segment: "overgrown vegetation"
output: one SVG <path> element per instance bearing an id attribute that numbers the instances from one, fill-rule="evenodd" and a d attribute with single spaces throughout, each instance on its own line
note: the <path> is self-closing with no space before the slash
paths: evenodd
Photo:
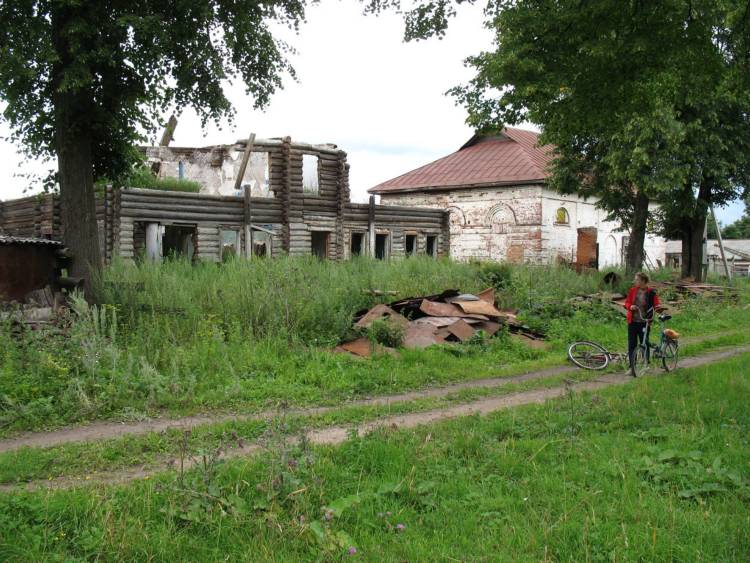
<path id="1" fill-rule="evenodd" d="M 211 409 L 259 410 L 281 401 L 296 405 L 329 403 L 364 395 L 381 394 L 459 380 L 507 374 L 564 361 L 566 345 L 573 339 L 593 338 L 618 351 L 625 347 L 624 319 L 607 307 L 595 304 L 569 304 L 566 299 L 580 293 L 592 293 L 601 287 L 600 273 L 578 274 L 566 269 L 518 266 L 495 276 L 500 306 L 517 309 L 525 323 L 548 332 L 551 345 L 548 350 L 534 350 L 503 335 L 484 344 L 402 351 L 398 357 L 384 356 L 370 361 L 329 353 L 330 348 L 351 334 L 351 317 L 356 311 L 393 298 L 375 298 L 362 289 L 396 290 L 401 297 L 438 293 L 450 287 L 473 292 L 488 287 L 488 267 L 418 258 L 388 263 L 363 259 L 345 263 L 285 258 L 192 265 L 182 261 L 139 265 L 116 264 L 107 269 L 102 285 L 106 305 L 91 308 L 78 299 L 73 313 L 45 330 L 17 333 L 7 321 L 0 326 L 0 434 L 101 418 L 132 420 L 168 413 L 175 414 Z M 746 295 L 740 307 L 697 301 L 682 308 L 672 325 L 687 335 L 735 331 L 750 321 Z M 399 335 L 381 334 L 379 338 L 395 344 Z"/>
<path id="2" fill-rule="evenodd" d="M 153 174 L 145 165 L 135 167 L 127 179 L 126 183 L 126 187 L 145 189 L 199 193 L 201 186 L 200 182 L 187 180 L 176 178 L 160 178 Z"/>
<path id="3" fill-rule="evenodd" d="M 200 467 L 121 487 L 11 493 L 0 498 L 0 551 L 6 561 L 98 559 L 109 560 L 202 560 L 251 558 L 261 561 L 339 560 L 352 557 L 370 561 L 482 560 L 629 561 L 684 560 L 739 561 L 750 551 L 750 483 L 748 479 L 750 414 L 746 406 L 750 385 L 747 356 L 658 378 L 643 379 L 631 385 L 496 413 L 486 417 L 470 417 L 408 431 L 384 429 L 364 437 L 353 437 L 339 447 L 312 447 L 304 441 L 289 441 L 290 431 L 283 422 L 266 432 L 262 456 L 221 463 L 208 452 Z"/>

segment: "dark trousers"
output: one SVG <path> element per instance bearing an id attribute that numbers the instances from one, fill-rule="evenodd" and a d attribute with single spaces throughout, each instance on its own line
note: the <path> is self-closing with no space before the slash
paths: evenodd
<path id="1" fill-rule="evenodd" d="M 643 344 L 644 329 L 646 326 L 646 322 L 631 322 L 628 326 L 628 355 L 631 365 L 634 357 L 634 352 L 637 346 Z"/>

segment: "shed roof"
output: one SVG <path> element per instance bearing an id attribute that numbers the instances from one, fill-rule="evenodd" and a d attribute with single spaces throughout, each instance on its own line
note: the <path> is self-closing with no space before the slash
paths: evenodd
<path id="1" fill-rule="evenodd" d="M 50 246 L 63 246 L 63 243 L 59 241 L 36 237 L 20 236 L 8 235 L 0 233 L 0 244 L 4 245 L 17 244 L 43 245 Z"/>
<path id="2" fill-rule="evenodd" d="M 376 194 L 454 188 L 465 188 L 486 185 L 506 185 L 544 182 L 549 175 L 547 168 L 552 158 L 552 146 L 548 145 L 542 146 L 538 145 L 538 134 L 531 131 L 507 127 L 498 135 L 475 135 L 456 152 L 369 189 L 370 193 Z"/>

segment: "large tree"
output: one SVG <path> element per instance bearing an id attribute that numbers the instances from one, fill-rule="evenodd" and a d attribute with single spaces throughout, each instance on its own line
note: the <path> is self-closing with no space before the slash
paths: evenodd
<path id="1" fill-rule="evenodd" d="M 134 145 L 143 140 L 142 133 L 152 131 L 156 120 L 168 108 L 195 107 L 204 122 L 232 117 L 232 108 L 222 89 L 227 80 L 240 78 L 258 108 L 266 104 L 286 71 L 292 72 L 285 57 L 285 44 L 274 37 L 268 25 L 275 20 L 296 27 L 304 16 L 304 0 L 43 0 L 0 1 L 0 99 L 6 103 L 3 115 L 12 128 L 14 140 L 19 141 L 30 155 L 57 158 L 65 242 L 75 255 L 71 273 L 91 279 L 102 265 L 96 226 L 93 180 L 96 176 L 117 179 L 128 173 L 135 158 Z"/>
<path id="2" fill-rule="evenodd" d="M 452 90 L 469 111 L 469 123 L 479 129 L 492 129 L 529 120 L 543 127 L 542 141 L 554 144 L 558 151 L 550 184 L 563 191 L 576 191 L 601 198 L 601 205 L 632 230 L 627 266 L 632 270 L 640 266 L 650 201 L 663 203 L 662 223 L 666 232 L 682 237 L 685 274 L 700 277 L 700 247 L 708 204 L 719 204 L 736 196 L 747 181 L 750 152 L 750 83 L 749 54 L 750 4 L 745 0 L 662 0 L 653 3 L 634 0 L 488 0 L 488 26 L 496 31 L 496 49 L 468 59 L 477 76 L 466 86 Z M 431 0 L 407 12 L 406 39 L 419 39 L 444 32 L 460 0 Z M 373 0 L 373 6 L 391 5 L 399 0 Z"/>

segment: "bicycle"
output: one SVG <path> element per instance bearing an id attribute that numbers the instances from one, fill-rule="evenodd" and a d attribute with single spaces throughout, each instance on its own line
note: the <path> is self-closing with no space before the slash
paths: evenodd
<path id="1" fill-rule="evenodd" d="M 679 353 L 679 346 L 678 342 L 679 334 L 675 331 L 666 327 L 666 322 L 670 320 L 673 316 L 666 314 L 659 315 L 660 325 L 660 339 L 658 344 L 649 344 L 648 339 L 653 313 L 645 325 L 643 331 L 643 336 L 641 342 L 634 351 L 632 360 L 630 363 L 630 371 L 632 376 L 636 377 L 644 374 L 648 369 L 652 355 L 654 359 L 661 359 L 663 369 L 667 372 L 673 371 L 677 368 Z"/>
<path id="2" fill-rule="evenodd" d="M 665 328 L 665 323 L 673 317 L 664 314 L 659 316 L 661 323 L 661 337 L 658 345 L 647 344 L 650 323 L 647 323 L 644 329 L 644 337 L 634 353 L 634 360 L 629 367 L 632 376 L 642 375 L 648 367 L 651 355 L 662 360 L 662 365 L 667 373 L 677 368 L 679 350 L 678 343 L 679 333 L 671 329 Z M 568 347 L 568 357 L 572 363 L 584 369 L 595 370 L 603 370 L 612 362 L 623 364 L 628 361 L 628 353 L 611 352 L 600 344 L 592 341 L 575 341 Z"/>

